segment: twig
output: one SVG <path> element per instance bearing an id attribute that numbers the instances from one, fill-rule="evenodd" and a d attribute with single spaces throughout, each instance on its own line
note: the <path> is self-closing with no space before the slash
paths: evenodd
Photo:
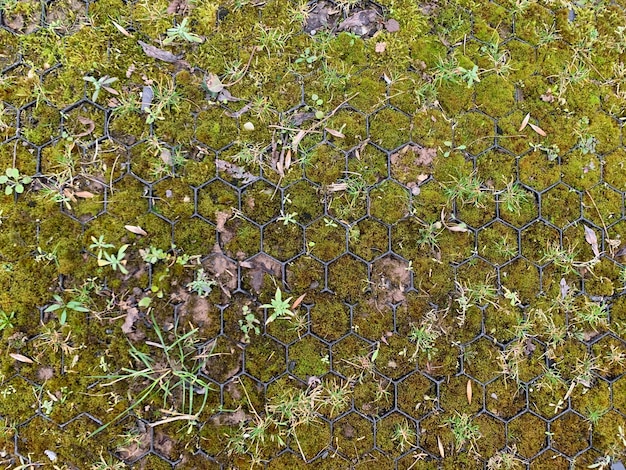
<path id="1" fill-rule="evenodd" d="M 257 49 L 256 45 L 252 50 L 251 54 L 247 63 L 240 77 L 234 81 L 223 85 L 225 87 L 229 87 L 234 85 L 244 78 L 248 70 L 255 53 Z"/>

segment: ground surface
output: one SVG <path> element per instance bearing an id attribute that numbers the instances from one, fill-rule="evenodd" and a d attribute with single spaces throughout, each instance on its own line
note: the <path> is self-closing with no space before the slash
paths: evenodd
<path id="1" fill-rule="evenodd" d="M 538 469 L 607 468 L 625 458 L 626 444 L 626 251 L 624 122 L 626 118 L 625 3 L 617 2 L 516 1 L 297 1 L 111 0 L 0 0 L 0 335 L 0 463 L 6 468 L 112 469 L 211 468 L 421 469 L 440 468 Z"/>

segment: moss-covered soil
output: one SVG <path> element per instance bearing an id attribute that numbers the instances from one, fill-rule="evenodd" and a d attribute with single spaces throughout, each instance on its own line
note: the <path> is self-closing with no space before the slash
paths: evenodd
<path id="1" fill-rule="evenodd" d="M 379 1 L 213 0 L 2 0 L 0 6 L 0 461 L 2 468 L 107 469 L 349 469 L 557 469 L 608 468 L 626 458 L 626 221 L 625 206 L 626 34 L 624 1 L 508 0 Z"/>

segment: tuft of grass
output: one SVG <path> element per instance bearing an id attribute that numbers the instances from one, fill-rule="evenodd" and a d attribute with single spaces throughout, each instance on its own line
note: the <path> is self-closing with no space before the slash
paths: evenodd
<path id="1" fill-rule="evenodd" d="M 134 399 L 129 407 L 93 432 L 90 436 L 95 436 L 112 424 L 118 421 L 140 406 L 154 399 L 161 400 L 163 411 L 169 416 L 157 423 L 183 420 L 188 422 L 190 432 L 205 408 L 211 384 L 200 376 L 207 361 L 212 355 L 212 349 L 208 351 L 201 350 L 197 345 L 196 334 L 199 330 L 195 328 L 181 335 L 176 322 L 171 333 L 173 341 L 168 341 L 152 314 L 151 319 L 158 342 L 146 341 L 147 345 L 152 348 L 147 352 L 139 350 L 134 344 L 129 342 L 129 353 L 134 364 L 129 367 L 123 367 L 119 373 L 94 377 L 106 381 L 100 387 L 109 387 L 120 382 L 128 382 L 130 387 L 141 387 L 142 391 Z"/>

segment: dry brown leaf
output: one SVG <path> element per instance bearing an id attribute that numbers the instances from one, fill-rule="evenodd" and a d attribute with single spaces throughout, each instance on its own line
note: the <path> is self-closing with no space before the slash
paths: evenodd
<path id="1" fill-rule="evenodd" d="M 95 197 L 96 196 L 92 193 L 88 191 L 79 191 L 74 193 L 74 196 L 79 197 L 84 199 L 91 198 Z"/>
<path id="2" fill-rule="evenodd" d="M 345 135 L 339 131 L 326 127 L 325 130 L 331 135 L 337 138 L 345 138 Z"/>
<path id="3" fill-rule="evenodd" d="M 305 297 L 306 295 L 306 293 L 304 293 L 296 299 L 296 301 L 292 304 L 291 309 L 296 310 L 294 309 L 298 308 L 301 303 Z"/>
<path id="4" fill-rule="evenodd" d="M 216 220 L 216 229 L 218 233 L 224 233 L 225 231 L 225 224 L 231 216 L 232 215 L 232 211 L 230 209 L 226 211 L 217 211 L 215 212 Z"/>
<path id="5" fill-rule="evenodd" d="M 472 387 L 472 383 L 470 379 L 468 379 L 466 388 L 468 404 L 470 404 L 471 406 L 473 393 Z"/>
<path id="6" fill-rule="evenodd" d="M 162 149 L 162 150 L 160 154 L 160 158 L 166 165 L 171 166 L 173 162 L 172 161 L 172 155 L 170 150 L 166 148 Z"/>
<path id="7" fill-rule="evenodd" d="M 133 331 L 135 322 L 140 318 L 140 311 L 136 307 L 126 308 L 126 314 L 124 322 L 121 327 L 121 329 L 124 334 L 128 334 Z"/>
<path id="8" fill-rule="evenodd" d="M 531 123 L 527 124 L 538 134 L 544 137 L 548 136 L 547 135 L 547 133 L 542 129 L 538 126 L 535 125 Z"/>
<path id="9" fill-rule="evenodd" d="M 125 229 L 137 235 L 146 236 L 148 236 L 148 233 L 140 227 L 138 226 L 128 225 L 124 225 Z"/>
<path id="10" fill-rule="evenodd" d="M 520 127 L 518 130 L 518 132 L 520 132 L 528 125 L 530 117 L 530 113 L 527 113 L 527 114 L 524 118 Z"/>
<path id="11" fill-rule="evenodd" d="M 26 363 L 33 363 L 35 362 L 31 359 L 21 354 L 17 353 L 10 353 L 9 356 L 19 362 Z"/>
<path id="12" fill-rule="evenodd" d="M 600 256 L 600 252 L 599 250 L 597 237 L 594 231 L 590 228 L 585 225 L 584 224 L 585 239 L 590 245 L 595 256 L 598 257 Z"/>
<path id="13" fill-rule="evenodd" d="M 385 28 L 388 32 L 393 33 L 397 32 L 400 30 L 400 26 L 398 21 L 392 18 L 385 22 Z"/>
<path id="14" fill-rule="evenodd" d="M 224 88 L 224 86 L 220 79 L 218 75 L 209 72 L 205 80 L 205 85 L 207 90 L 212 93 L 216 94 L 222 92 Z"/>
<path id="15" fill-rule="evenodd" d="M 142 90 L 141 97 L 141 108 L 140 108 L 142 112 L 148 110 L 152 102 L 154 97 L 154 93 L 151 86 L 144 86 Z"/>
<path id="16" fill-rule="evenodd" d="M 445 458 L 445 453 L 443 445 L 439 436 L 437 436 L 437 442 L 439 451 L 441 458 Z"/>
<path id="17" fill-rule="evenodd" d="M 128 37 L 132 37 L 132 35 L 124 28 L 120 25 L 114 21 L 112 21 L 113 25 L 124 35 Z"/>
<path id="18" fill-rule="evenodd" d="M 446 227 L 449 231 L 454 232 L 462 232 L 462 233 L 470 231 L 464 223 L 460 223 L 462 224 L 447 225 Z"/>
<path id="19" fill-rule="evenodd" d="M 150 57 L 166 62 L 171 63 L 175 63 L 179 61 L 182 56 L 178 56 L 168 51 L 166 51 L 146 43 L 142 41 L 138 41 L 138 43 L 142 48 L 145 54 Z"/>
<path id="20" fill-rule="evenodd" d="M 284 170 L 286 171 L 290 168 L 292 161 L 292 153 L 291 149 L 287 149 L 287 151 L 285 157 Z"/>
<path id="21" fill-rule="evenodd" d="M 291 148 L 294 154 L 297 154 L 298 148 L 300 142 L 306 135 L 306 131 L 301 129 L 293 138 Z"/>
<path id="22" fill-rule="evenodd" d="M 87 130 L 85 130 L 85 131 L 75 135 L 76 138 L 86 136 L 92 133 L 95 128 L 95 124 L 94 121 L 89 118 L 81 116 L 76 117 L 80 123 L 88 126 Z"/>

